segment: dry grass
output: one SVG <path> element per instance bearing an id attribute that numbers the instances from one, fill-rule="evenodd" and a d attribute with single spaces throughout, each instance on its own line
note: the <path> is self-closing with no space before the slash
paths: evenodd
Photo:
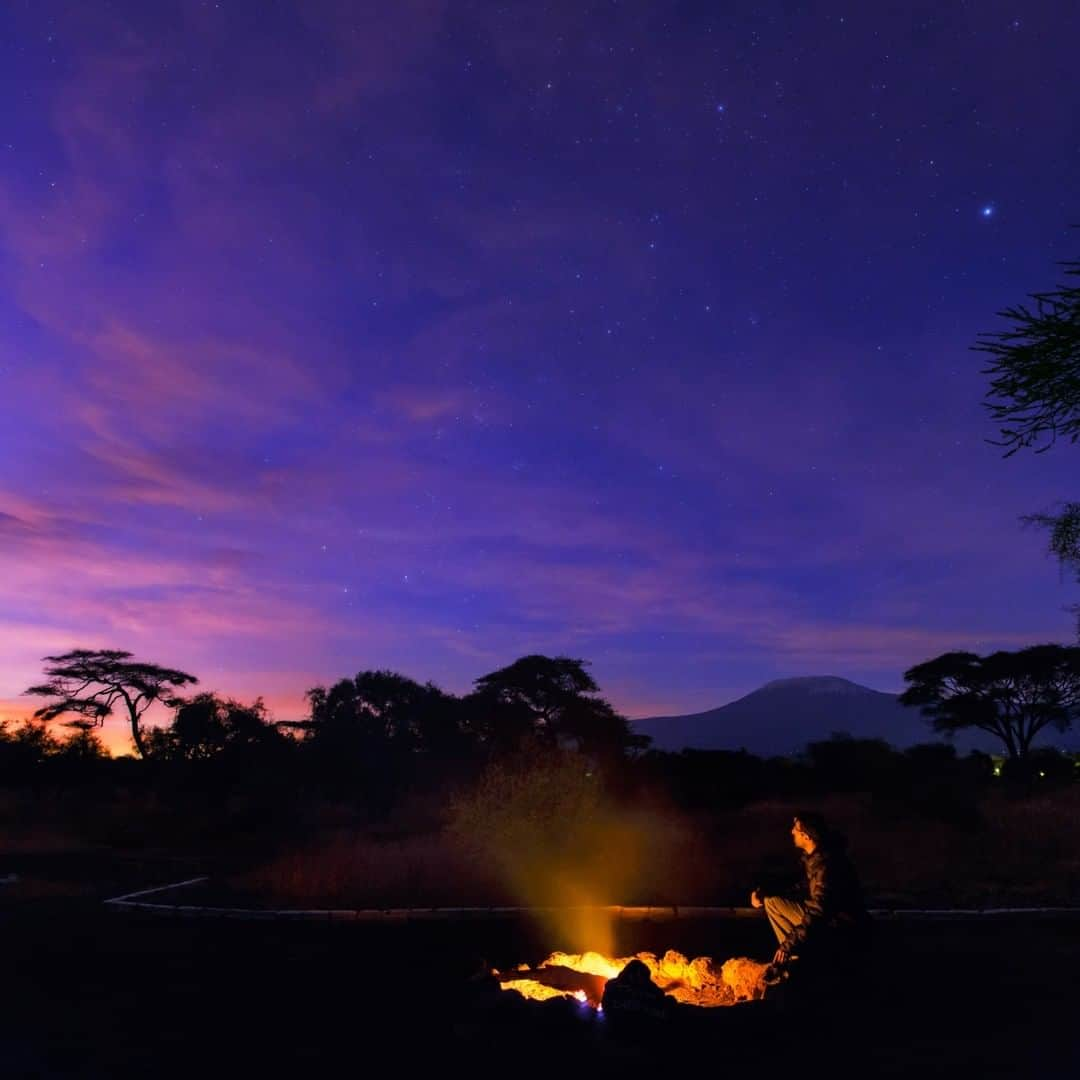
<path id="1" fill-rule="evenodd" d="M 449 832 L 381 841 L 341 831 L 319 846 L 287 854 L 234 882 L 242 890 L 300 906 L 421 906 L 509 904 L 746 904 L 751 887 L 766 873 L 798 880 L 799 868 L 789 832 L 794 803 L 767 800 L 727 814 L 691 817 L 668 811 L 639 811 L 593 827 L 567 821 L 561 840 L 527 845 L 515 831 L 513 850 L 499 850 L 490 837 L 478 845 Z M 982 825 L 969 828 L 917 818 L 879 817 L 867 795 L 835 796 L 800 806 L 820 809 L 847 837 L 872 906 L 994 906 L 1080 903 L 1080 790 L 1067 790 L 1028 800 L 988 799 L 981 808 Z"/>
<path id="2" fill-rule="evenodd" d="M 769 799 L 729 812 L 689 815 L 667 806 L 620 808 L 595 800 L 581 779 L 554 776 L 546 789 L 492 786 L 449 830 L 378 835 L 347 823 L 348 815 L 324 816 L 306 823 L 309 838 L 232 880 L 230 887 L 250 900 L 299 907 L 645 904 L 670 905 L 747 904 L 750 888 L 769 879 L 798 881 L 800 871 L 789 833 L 794 802 Z M 837 795 L 809 802 L 847 835 L 872 907 L 1080 905 L 1080 786 L 1022 800 L 994 791 L 980 802 L 977 819 L 959 825 L 879 805 L 868 795 Z M 59 800 L 0 791 L 0 875 L 26 856 L 184 850 L 190 857 L 215 853 L 214 861 L 234 866 L 257 857 L 252 838 L 271 851 L 275 826 L 237 833 L 225 844 L 216 837 L 210 820 L 184 824 L 182 849 L 156 828 L 165 811 L 119 796 L 86 802 L 80 814 Z"/>
<path id="3" fill-rule="evenodd" d="M 340 832 L 315 847 L 283 854 L 259 869 L 237 877 L 232 884 L 242 892 L 271 898 L 285 906 L 374 907 L 415 906 L 467 906 L 479 903 L 512 903 L 492 874 L 474 856 L 448 836 L 432 835 L 390 840 Z"/>

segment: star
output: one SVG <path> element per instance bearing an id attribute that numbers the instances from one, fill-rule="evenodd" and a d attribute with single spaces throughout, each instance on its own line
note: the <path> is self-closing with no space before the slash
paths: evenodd
<path id="1" fill-rule="evenodd" d="M 995 208 L 993 204 L 985 204 L 980 208 L 979 215 L 984 219 L 989 219 L 993 217 L 995 213 Z"/>

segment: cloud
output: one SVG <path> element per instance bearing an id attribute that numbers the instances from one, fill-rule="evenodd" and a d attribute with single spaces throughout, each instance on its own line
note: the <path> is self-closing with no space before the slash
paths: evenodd
<path id="1" fill-rule="evenodd" d="M 468 406 L 466 396 L 460 391 L 434 389 L 428 386 L 402 386 L 398 385 L 379 392 L 375 399 L 390 411 L 399 414 L 412 423 L 424 423 L 460 413 Z"/>
<path id="2" fill-rule="evenodd" d="M 1009 644 L 1066 627 L 1055 567 L 1041 559 L 1044 537 L 1017 532 L 1015 518 L 1068 489 L 1068 466 L 1018 460 L 991 472 L 971 373 L 944 376 L 942 358 L 966 355 L 965 324 L 934 321 L 869 345 L 880 311 L 851 319 L 851 298 L 808 271 L 798 287 L 777 271 L 784 233 L 805 237 L 768 201 L 787 180 L 760 168 L 776 146 L 737 130 L 690 138 L 693 108 L 712 109 L 718 42 L 690 22 L 657 44 L 655 10 L 625 12 L 610 48 L 585 7 L 514 16 L 417 0 L 383 6 L 319 1 L 292 5 L 51 5 L 57 64 L 24 103 L 25 131 L 5 145 L 0 204 L 5 302 L 0 338 L 6 404 L 0 510 L 1 696 L 33 681 L 43 653 L 81 644 L 115 645 L 191 669 L 225 692 L 266 692 L 295 711 L 305 685 L 369 666 L 391 666 L 465 690 L 474 676 L 528 651 L 580 652 L 624 703 L 708 701 L 767 676 L 770 666 L 887 673 L 964 641 Z M 42 41 L 43 12 L 31 5 L 15 13 L 25 41 Z M 757 115 L 762 87 L 738 84 L 731 110 Z M 833 207 L 841 218 L 869 208 L 866 188 Z M 805 140 L 802 117 L 774 130 Z M 645 45 L 667 72 L 640 63 Z"/>

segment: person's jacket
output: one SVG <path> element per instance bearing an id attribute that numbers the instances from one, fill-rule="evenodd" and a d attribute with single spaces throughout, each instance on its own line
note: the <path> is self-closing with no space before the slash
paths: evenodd
<path id="1" fill-rule="evenodd" d="M 797 952 L 800 946 L 827 931 L 849 931 L 853 934 L 864 931 L 869 919 L 864 903 L 861 887 L 854 868 L 840 844 L 821 844 L 811 853 L 803 855 L 807 892 L 804 921 L 792 931 L 783 945 L 788 952 Z"/>

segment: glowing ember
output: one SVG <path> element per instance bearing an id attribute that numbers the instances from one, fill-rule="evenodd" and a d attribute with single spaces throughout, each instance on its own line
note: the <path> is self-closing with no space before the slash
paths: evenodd
<path id="1" fill-rule="evenodd" d="M 632 959 L 638 959 L 648 967 L 651 979 L 660 989 L 680 1003 L 706 1007 L 728 1006 L 762 997 L 764 990 L 763 976 L 767 965 L 745 958 L 732 958 L 719 965 L 710 957 L 689 958 L 670 949 L 659 960 L 654 953 L 643 952 L 631 957 L 612 959 L 595 952 L 580 954 L 553 953 L 533 970 L 522 964 L 515 972 L 503 974 L 494 971 L 503 989 L 516 991 L 536 1001 L 566 996 L 599 1008 L 606 980 L 616 977 Z M 574 985 L 580 979 L 584 985 Z"/>

